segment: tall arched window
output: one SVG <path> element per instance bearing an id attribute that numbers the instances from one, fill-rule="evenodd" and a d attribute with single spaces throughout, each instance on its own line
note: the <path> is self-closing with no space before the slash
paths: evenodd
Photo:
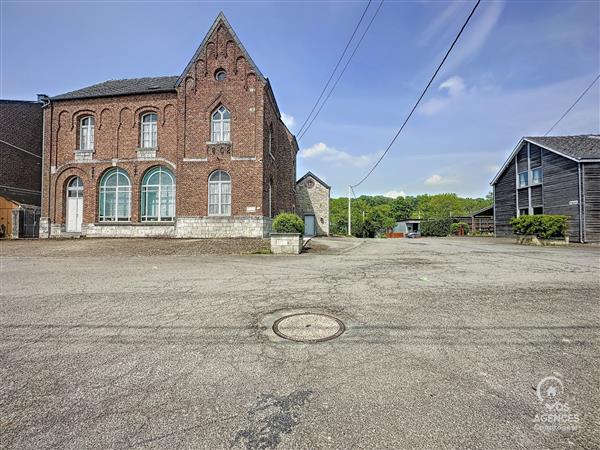
<path id="1" fill-rule="evenodd" d="M 149 113 L 142 116 L 141 121 L 141 148 L 157 148 L 157 113 Z"/>
<path id="2" fill-rule="evenodd" d="M 226 216 L 231 215 L 231 178 L 227 172 L 219 170 L 212 173 L 209 178 L 209 215 L 221 215 Z"/>
<path id="3" fill-rule="evenodd" d="M 175 181 L 172 173 L 168 169 L 159 166 L 148 171 L 143 178 L 141 192 L 141 221 L 170 221 L 174 220 L 175 214 Z"/>
<path id="4" fill-rule="evenodd" d="M 214 111 L 211 117 L 212 142 L 230 142 L 230 112 L 222 104 L 218 109 Z"/>
<path id="5" fill-rule="evenodd" d="M 80 121 L 80 150 L 94 150 L 94 132 L 95 120 L 93 116 L 85 116 Z"/>
<path id="6" fill-rule="evenodd" d="M 100 182 L 99 205 L 99 221 L 129 221 L 131 216 L 131 184 L 127 174 L 123 169 L 115 168 L 106 172 L 103 176 Z"/>

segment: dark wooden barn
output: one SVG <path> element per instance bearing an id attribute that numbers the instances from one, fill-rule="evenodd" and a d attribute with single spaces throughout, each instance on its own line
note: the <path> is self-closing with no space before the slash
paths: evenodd
<path id="1" fill-rule="evenodd" d="M 491 183 L 494 191 L 494 231 L 496 236 L 512 235 L 510 219 L 521 215 L 542 214 L 559 214 L 569 216 L 569 237 L 571 241 L 584 242 L 600 242 L 600 135 L 578 135 L 580 136 L 523 137 Z"/>

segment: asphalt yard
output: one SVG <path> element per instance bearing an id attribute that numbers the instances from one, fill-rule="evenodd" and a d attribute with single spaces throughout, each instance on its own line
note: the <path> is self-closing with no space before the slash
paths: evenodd
<path id="1" fill-rule="evenodd" d="M 600 249 L 596 247 L 543 248 L 518 246 L 509 241 L 471 238 L 385 240 L 317 239 L 308 253 L 296 256 L 260 255 L 266 242 L 245 242 L 218 248 L 206 241 L 138 240 L 92 240 L 1 242 L 0 353 L 0 440 L 2 448 L 68 449 L 141 448 L 273 449 L 322 448 L 600 448 L 600 356 L 599 327 Z"/>

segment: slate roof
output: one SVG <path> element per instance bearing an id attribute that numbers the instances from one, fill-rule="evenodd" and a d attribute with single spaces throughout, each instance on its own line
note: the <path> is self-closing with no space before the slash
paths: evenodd
<path id="1" fill-rule="evenodd" d="M 573 136 L 562 136 L 524 137 L 525 140 L 561 154 L 568 156 L 577 160 L 596 159 L 600 159 L 600 135 L 577 135 Z"/>
<path id="2" fill-rule="evenodd" d="M 540 146 L 548 150 L 578 162 L 583 162 L 593 160 L 595 161 L 600 160 L 600 135 L 588 134 L 584 135 L 560 136 L 523 137 L 498 172 L 490 184 L 494 185 L 525 142 L 530 142 Z"/>
<path id="3" fill-rule="evenodd" d="M 51 100 L 65 100 L 89 98 L 126 95 L 147 93 L 166 92 L 171 92 L 176 90 L 175 85 L 180 76 L 168 76 L 164 77 L 149 77 L 132 79 L 110 80 L 70 92 L 51 97 Z"/>

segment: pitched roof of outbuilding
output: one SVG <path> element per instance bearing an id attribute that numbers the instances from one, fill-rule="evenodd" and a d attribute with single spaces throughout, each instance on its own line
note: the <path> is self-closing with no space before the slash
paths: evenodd
<path id="1" fill-rule="evenodd" d="M 322 185 L 328 189 L 332 188 L 326 183 L 318 177 L 311 172 L 309 170 L 307 173 L 298 180 L 297 180 L 296 184 L 298 184 L 308 177 L 310 176 L 311 177 Z"/>
<path id="2" fill-rule="evenodd" d="M 167 76 L 165 77 L 149 77 L 132 79 L 110 80 L 80 89 L 52 97 L 51 100 L 66 100 L 88 98 L 126 95 L 176 91 L 175 84 L 180 76 Z"/>
<path id="3" fill-rule="evenodd" d="M 566 155 L 578 160 L 593 159 L 600 159 L 600 135 L 575 135 L 573 136 L 554 136 L 532 137 L 525 137 L 524 139 L 530 142 L 538 145 L 552 151 Z"/>

